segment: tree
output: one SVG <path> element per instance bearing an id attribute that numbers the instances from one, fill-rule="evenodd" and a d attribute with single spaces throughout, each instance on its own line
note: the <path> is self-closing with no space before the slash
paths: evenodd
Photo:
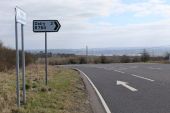
<path id="1" fill-rule="evenodd" d="M 101 58 L 101 62 L 102 64 L 107 63 L 107 60 L 105 56 L 103 55 L 101 55 L 100 60 Z"/>
<path id="2" fill-rule="evenodd" d="M 170 53 L 167 52 L 164 58 L 165 60 L 169 60 L 170 56 Z"/>
<path id="3" fill-rule="evenodd" d="M 79 62 L 80 64 L 84 64 L 87 63 L 86 60 L 86 58 L 82 56 L 83 57 L 79 57 Z"/>
<path id="4" fill-rule="evenodd" d="M 129 56 L 123 55 L 121 58 L 121 63 L 129 63 L 130 61 L 130 60 Z"/>
<path id="5" fill-rule="evenodd" d="M 3 44 L 1 40 L 0 42 L 0 48 L 4 47 L 3 46 Z"/>
<path id="6" fill-rule="evenodd" d="M 141 61 L 140 57 L 136 56 L 132 59 L 132 62 L 141 62 Z"/>
<path id="7" fill-rule="evenodd" d="M 141 54 L 141 60 L 142 62 L 146 62 L 150 60 L 150 56 L 148 52 L 146 50 L 145 48 Z"/>

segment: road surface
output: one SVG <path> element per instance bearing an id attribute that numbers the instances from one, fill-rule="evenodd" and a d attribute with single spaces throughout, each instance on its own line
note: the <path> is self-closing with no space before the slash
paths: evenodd
<path id="1" fill-rule="evenodd" d="M 112 113 L 170 113 L 170 64 L 144 64 L 140 63 L 142 64 L 104 64 L 94 65 L 90 64 L 86 65 L 76 65 L 72 67 L 77 68 L 83 72 L 88 76 L 99 91 L 104 99 L 107 105 Z"/>

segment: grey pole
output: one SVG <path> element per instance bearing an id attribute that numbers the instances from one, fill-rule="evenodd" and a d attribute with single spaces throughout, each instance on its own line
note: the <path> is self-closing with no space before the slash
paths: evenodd
<path id="1" fill-rule="evenodd" d="M 86 46 L 86 63 L 88 63 L 88 46 Z"/>
<path id="2" fill-rule="evenodd" d="M 47 78 L 48 74 L 47 76 L 48 72 L 46 71 L 48 71 L 47 67 L 48 69 L 47 64 L 47 32 L 45 32 L 45 84 L 47 85 L 48 76 Z"/>
<path id="3" fill-rule="evenodd" d="M 16 50 L 16 88 L 17 102 L 17 106 L 20 107 L 20 95 L 19 82 L 19 57 L 18 44 L 18 33 L 17 26 L 16 13 L 16 7 L 15 10 L 15 36 Z"/>
<path id="4" fill-rule="evenodd" d="M 21 24 L 21 39 L 22 43 L 21 41 L 22 45 L 22 79 L 23 93 L 23 102 L 25 105 L 26 101 L 26 95 L 25 82 L 25 58 L 24 45 L 24 32 L 23 28 L 24 30 L 24 26 L 25 25 Z"/>

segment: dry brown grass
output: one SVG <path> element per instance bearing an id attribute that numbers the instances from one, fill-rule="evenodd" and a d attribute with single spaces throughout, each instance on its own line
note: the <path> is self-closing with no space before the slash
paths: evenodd
<path id="1" fill-rule="evenodd" d="M 14 74 L 13 72 L 7 73 L 0 72 L 0 109 L 1 113 L 9 113 L 12 111 L 10 110 L 16 107 L 15 104 L 16 99 L 15 90 L 15 79 Z"/>
<path id="2" fill-rule="evenodd" d="M 69 69 L 57 68 L 54 66 L 49 66 L 49 77 L 48 86 L 44 86 L 44 66 L 42 65 L 29 65 L 26 69 L 26 73 L 27 95 L 27 102 L 24 106 L 23 104 L 20 109 L 16 109 L 16 104 L 15 75 L 15 71 L 11 71 L 7 73 L 0 73 L 0 113 L 91 113 L 91 109 L 88 100 L 86 91 L 83 82 L 79 76 L 77 72 Z M 22 93 L 21 96 L 22 98 Z"/>

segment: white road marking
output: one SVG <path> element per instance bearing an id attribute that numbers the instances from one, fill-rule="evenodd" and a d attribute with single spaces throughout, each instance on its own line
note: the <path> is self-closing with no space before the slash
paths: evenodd
<path id="1" fill-rule="evenodd" d="M 113 70 L 116 72 L 118 72 L 124 74 L 125 72 L 117 70 Z"/>
<path id="2" fill-rule="evenodd" d="M 149 67 L 149 69 L 157 70 L 161 70 L 161 68 L 157 68 Z"/>
<path id="3" fill-rule="evenodd" d="M 116 84 L 117 85 L 121 85 L 130 90 L 133 92 L 135 92 L 139 90 L 137 89 L 136 89 L 126 84 L 129 84 L 126 82 L 121 81 L 117 81 Z"/>
<path id="4" fill-rule="evenodd" d="M 97 67 L 95 68 L 103 69 L 103 67 Z"/>
<path id="5" fill-rule="evenodd" d="M 104 69 L 109 71 L 113 70 L 113 68 L 104 68 Z"/>
<path id="6" fill-rule="evenodd" d="M 133 74 L 129 74 L 132 76 L 146 80 L 151 81 L 149 82 L 153 82 L 156 81 L 149 78 L 147 78 L 137 75 Z M 111 68 L 103 68 L 103 69 L 111 71 L 109 70 L 112 70 L 119 73 L 124 74 L 126 73 L 120 70 L 114 70 Z M 135 66 L 134 67 L 135 69 Z M 101 67 L 101 69 L 102 69 L 102 68 Z"/>
<path id="7" fill-rule="evenodd" d="M 136 66 L 133 66 L 129 68 L 134 69 L 139 68 Z"/>
<path id="8" fill-rule="evenodd" d="M 143 79 L 153 82 L 156 81 L 154 80 L 140 76 L 133 74 L 130 75 L 132 76 Z"/>
<path id="9" fill-rule="evenodd" d="M 90 79 L 85 73 L 80 70 L 76 68 L 76 70 L 77 70 L 83 74 L 88 80 L 94 89 L 98 96 L 106 112 L 107 113 L 111 113 L 111 112 L 105 101 L 100 93 L 96 87 Z"/>
<path id="10" fill-rule="evenodd" d="M 119 67 L 118 71 L 119 70 L 127 70 L 128 68 L 123 67 Z"/>

